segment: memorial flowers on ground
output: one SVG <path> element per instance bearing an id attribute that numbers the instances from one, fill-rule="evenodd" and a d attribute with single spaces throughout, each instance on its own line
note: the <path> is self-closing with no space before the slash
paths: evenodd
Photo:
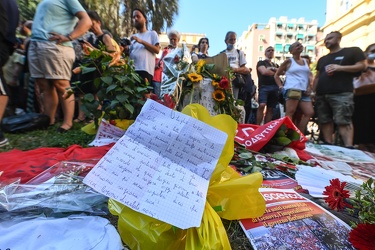
<path id="1" fill-rule="evenodd" d="M 214 105 L 213 109 L 219 114 L 227 114 L 231 116 L 234 120 L 239 121 L 240 115 L 240 110 L 235 106 L 239 105 L 243 105 L 241 102 L 234 99 L 230 81 L 226 76 L 220 76 L 211 72 L 215 65 L 213 64 L 208 64 L 203 60 L 199 60 L 195 65 L 191 65 L 189 69 L 184 76 L 182 76 L 185 82 L 183 86 L 183 94 L 192 93 L 199 88 L 200 82 L 205 78 L 211 79 L 211 83 L 213 88 L 212 97 L 214 101 Z M 191 95 L 190 103 L 192 103 L 193 95 Z"/>
<path id="2" fill-rule="evenodd" d="M 349 240 L 355 248 L 360 250 L 375 249 L 375 185 L 374 181 L 371 177 L 369 180 L 361 185 L 360 189 L 356 190 L 354 198 L 349 198 L 349 191 L 345 190 L 346 182 L 340 182 L 339 179 L 334 179 L 330 181 L 331 185 L 326 187 L 324 194 L 329 195 L 325 200 L 331 209 L 336 209 L 339 211 L 345 209 L 345 207 L 349 207 L 349 213 L 358 218 L 358 222 L 352 221 L 350 225 L 354 228 L 349 235 Z"/>

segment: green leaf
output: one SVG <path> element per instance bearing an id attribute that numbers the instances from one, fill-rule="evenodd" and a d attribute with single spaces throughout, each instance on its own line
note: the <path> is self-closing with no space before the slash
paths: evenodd
<path id="1" fill-rule="evenodd" d="M 253 154 L 249 152 L 244 152 L 246 153 L 240 153 L 238 156 L 243 159 L 251 159 L 253 156 Z"/>
<path id="2" fill-rule="evenodd" d="M 106 77 L 101 77 L 101 80 L 105 83 L 109 85 L 110 83 L 111 85 L 113 81 L 113 77 L 109 76 L 104 76 Z"/>
<path id="3" fill-rule="evenodd" d="M 119 94 L 121 95 L 117 95 L 116 98 L 119 102 L 123 103 L 127 101 L 127 96 L 124 94 Z"/>
<path id="4" fill-rule="evenodd" d="M 212 207 L 214 210 L 214 211 L 219 212 L 223 211 L 223 207 L 220 205 Z"/>
<path id="5" fill-rule="evenodd" d="M 84 100 L 88 102 L 91 102 L 95 100 L 95 96 L 93 94 L 89 93 L 87 95 L 86 93 L 83 97 Z"/>
<path id="6" fill-rule="evenodd" d="M 127 110 L 132 114 L 134 113 L 134 107 L 131 105 L 127 103 L 124 105 Z"/>
<path id="7" fill-rule="evenodd" d="M 106 90 L 106 93 L 108 93 L 113 90 L 116 89 L 117 85 L 113 84 L 111 85 L 109 85 Z"/>
<path id="8" fill-rule="evenodd" d="M 82 74 L 90 73 L 91 72 L 96 71 L 96 67 L 91 67 L 81 66 L 82 70 Z"/>

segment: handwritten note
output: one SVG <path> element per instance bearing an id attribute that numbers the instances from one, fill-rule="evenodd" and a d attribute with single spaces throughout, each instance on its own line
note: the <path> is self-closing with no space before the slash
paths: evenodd
<path id="1" fill-rule="evenodd" d="M 116 142 L 124 135 L 125 131 L 111 124 L 104 119 L 102 119 L 102 121 L 99 126 L 95 139 L 88 145 L 91 146 L 101 146 L 110 144 Z"/>
<path id="2" fill-rule="evenodd" d="M 99 192 L 122 203 L 127 206 L 139 212 L 168 223 L 182 229 L 199 226 L 201 222 L 210 178 L 219 158 L 227 138 L 227 134 L 191 117 L 172 110 L 152 100 L 148 100 L 134 124 L 129 127 L 125 134 L 99 162 L 85 178 L 84 182 Z"/>

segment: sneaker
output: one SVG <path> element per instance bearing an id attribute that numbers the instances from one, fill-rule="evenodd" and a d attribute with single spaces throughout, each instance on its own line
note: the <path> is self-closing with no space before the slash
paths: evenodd
<path id="1" fill-rule="evenodd" d="M 0 142 L 0 148 L 4 147 L 10 144 L 9 143 L 9 142 L 7 138 L 3 138 Z"/>

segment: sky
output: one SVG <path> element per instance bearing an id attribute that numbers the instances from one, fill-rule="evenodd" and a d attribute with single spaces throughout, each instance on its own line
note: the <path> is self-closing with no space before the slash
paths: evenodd
<path id="1" fill-rule="evenodd" d="M 318 20 L 318 27 L 324 26 L 325 20 L 326 0 L 256 0 L 258 1 L 250 0 L 179 0 L 179 14 L 175 19 L 172 29 L 185 33 L 200 33 L 204 34 L 209 38 L 210 42 L 209 54 L 213 56 L 226 48 L 224 40 L 227 31 L 236 31 L 237 37 L 241 36 L 242 32 L 248 30 L 248 26 L 254 23 L 267 23 L 271 17 L 276 17 L 277 20 L 280 16 L 287 16 L 287 19 L 304 17 L 306 21 Z"/>

